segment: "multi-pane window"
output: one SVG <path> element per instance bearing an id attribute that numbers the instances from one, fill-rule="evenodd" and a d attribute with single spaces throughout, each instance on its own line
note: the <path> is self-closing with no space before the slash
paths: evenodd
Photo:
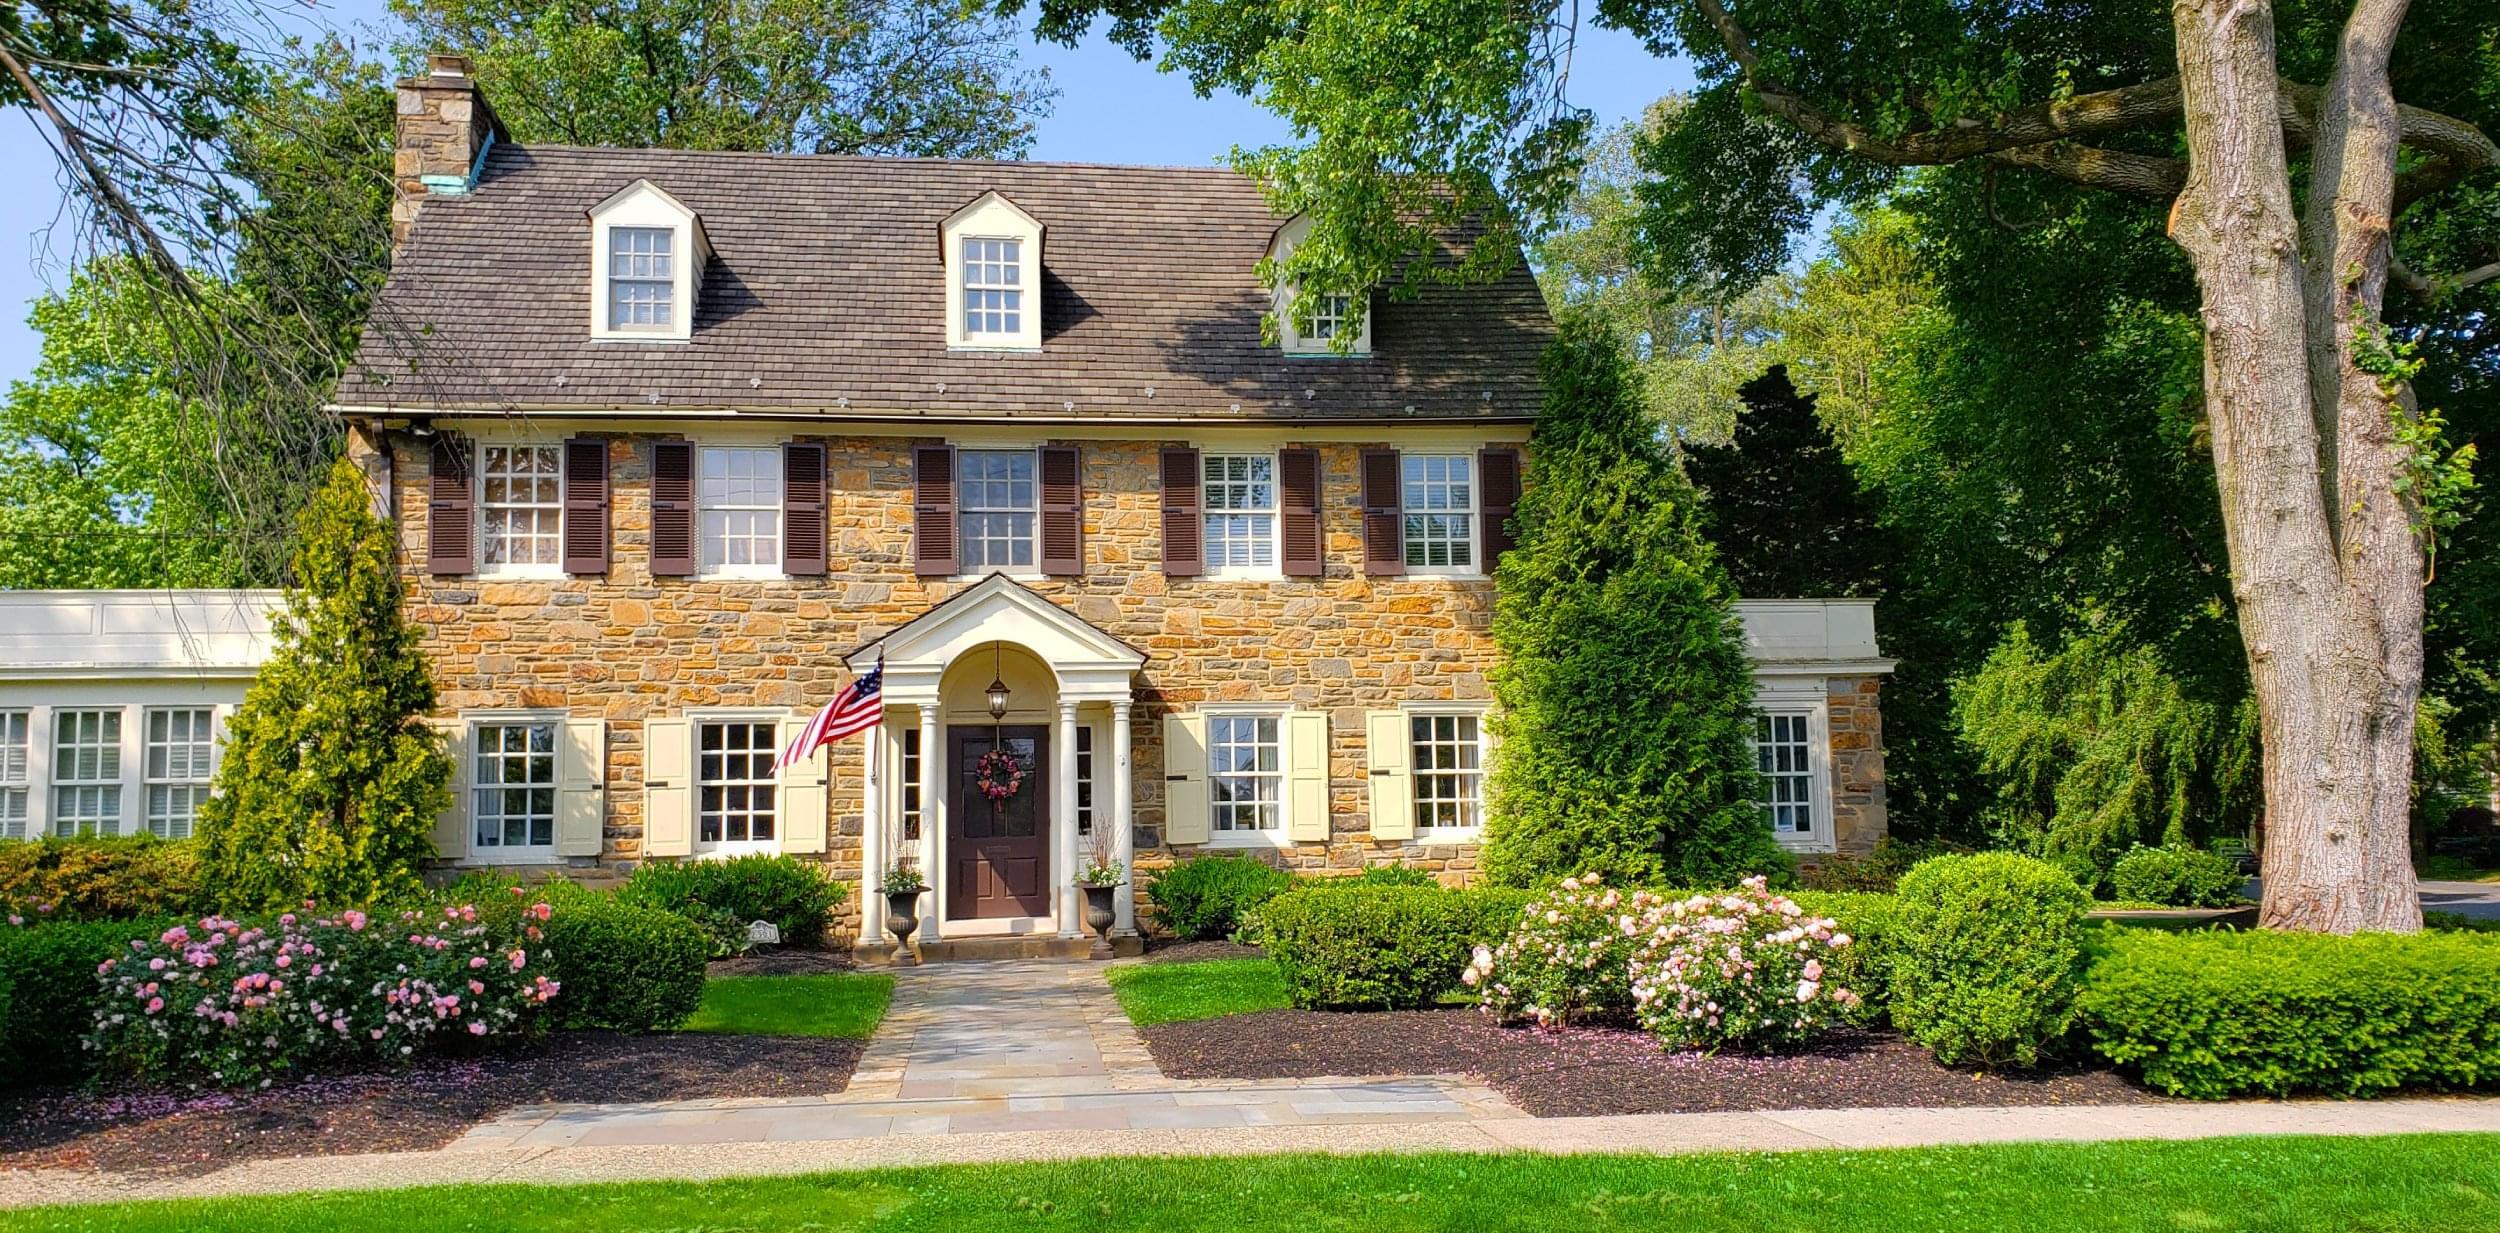
<path id="1" fill-rule="evenodd" d="M 26 839 L 34 837 L 29 833 L 30 756 L 29 751 L 30 717 L 26 710 L 0 711 L 0 839 Z"/>
<path id="2" fill-rule="evenodd" d="M 1325 342 L 1333 339 L 1345 328 L 1350 314 L 1351 297 L 1343 294 L 1316 296 L 1311 326 L 1304 337 L 1313 342 Z"/>
<path id="3" fill-rule="evenodd" d="M 1209 570 L 1254 570 L 1274 567 L 1277 499 L 1274 455 L 1206 455 L 1202 456 L 1204 545 Z"/>
<path id="4" fill-rule="evenodd" d="M 921 783 L 922 763 L 921 734 L 917 728 L 906 728 L 901 735 L 901 828 L 903 841 L 915 843 L 921 838 L 923 813 Z"/>
<path id="5" fill-rule="evenodd" d="M 213 753 L 213 711 L 208 708 L 154 708 L 147 711 L 144 753 L 147 828 L 155 835 L 173 840 L 190 836 L 200 804 L 209 796 Z"/>
<path id="6" fill-rule="evenodd" d="M 1481 822 L 1483 761 L 1481 721 L 1477 715 L 1434 714 L 1410 716 L 1415 821 L 1419 830 L 1476 828 Z"/>
<path id="7" fill-rule="evenodd" d="M 705 845 L 769 844 L 776 836 L 776 781 L 772 766 L 776 752 L 776 723 L 769 721 L 726 721 L 700 724 L 698 746 L 698 840 Z"/>
<path id="8" fill-rule="evenodd" d="M 963 302 L 964 332 L 968 335 L 1015 335 L 1022 331 L 1021 241 L 1013 239 L 965 237 L 962 241 Z"/>
<path id="9" fill-rule="evenodd" d="M 556 725 L 550 722 L 480 724 L 474 732 L 473 804 L 475 848 L 500 852 L 553 845 L 556 804 Z"/>
<path id="10" fill-rule="evenodd" d="M 782 458 L 775 448 L 702 448 L 698 492 L 702 565 L 708 571 L 748 571 L 778 569 L 781 558 Z"/>
<path id="11" fill-rule="evenodd" d="M 121 808 L 122 761 L 121 756 L 122 711 L 110 710 L 58 710 L 53 713 L 53 831 L 62 836 L 118 833 Z"/>
<path id="12" fill-rule="evenodd" d="M 487 568 L 561 565 L 561 449 L 552 445 L 485 445 L 481 452 L 481 564 Z"/>
<path id="13" fill-rule="evenodd" d="M 671 228 L 615 227 L 609 230 L 609 329 L 670 331 L 674 326 L 674 232 Z"/>
<path id="14" fill-rule="evenodd" d="M 1032 569 L 1035 563 L 1034 536 L 1037 510 L 1036 455 L 1030 450 L 999 451 L 959 451 L 958 456 L 959 513 L 962 567 L 967 574 L 992 569 Z"/>
<path id="15" fill-rule="evenodd" d="M 1803 713 L 1767 713 L 1758 717 L 1755 743 L 1757 766 L 1762 782 L 1762 804 L 1766 818 L 1775 836 L 1804 836 L 1813 833 L 1810 715 Z"/>
<path id="16" fill-rule="evenodd" d="M 1213 810 L 1212 829 L 1216 834 L 1273 832 L 1279 827 L 1282 775 L 1278 717 L 1211 715 L 1207 724 L 1208 781 Z"/>
<path id="17" fill-rule="evenodd" d="M 1468 570 L 1474 566 L 1475 493 L 1472 478 L 1473 459 L 1468 455 L 1408 454 L 1402 458 L 1402 498 L 1405 562 L 1410 569 Z"/>
<path id="18" fill-rule="evenodd" d="M 1095 812 L 1095 785 L 1093 728 L 1089 725 L 1080 725 L 1075 729 L 1076 795 L 1076 830 L 1081 837 L 1094 834 Z"/>

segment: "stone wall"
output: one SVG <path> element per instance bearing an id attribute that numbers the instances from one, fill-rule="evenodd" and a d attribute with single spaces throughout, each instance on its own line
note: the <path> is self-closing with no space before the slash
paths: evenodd
<path id="1" fill-rule="evenodd" d="M 1843 856 L 1869 855 L 1888 830 L 1880 701 L 1881 680 L 1877 676 L 1834 677 L 1827 680 L 1830 750 L 1831 796 L 1833 804 L 1835 848 Z"/>

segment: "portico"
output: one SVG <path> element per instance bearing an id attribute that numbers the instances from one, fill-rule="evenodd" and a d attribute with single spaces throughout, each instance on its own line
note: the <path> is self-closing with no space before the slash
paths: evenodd
<path id="1" fill-rule="evenodd" d="M 1096 834 L 1108 834 L 1115 859 L 1133 868 L 1132 769 L 1133 681 L 1146 656 L 1003 574 L 993 574 L 844 658 L 855 673 L 884 664 L 885 720 L 864 750 L 862 940 L 885 938 L 884 900 L 873 890 L 894 863 L 913 864 L 932 887 L 921 904 L 920 938 L 1038 935 L 1076 938 L 1082 930 L 1082 896 L 1072 883 Z M 997 751 L 1014 760 L 1021 773 L 982 780 L 983 756 Z M 1125 887 L 1118 899 L 1116 931 L 1134 932 L 1133 892 Z"/>

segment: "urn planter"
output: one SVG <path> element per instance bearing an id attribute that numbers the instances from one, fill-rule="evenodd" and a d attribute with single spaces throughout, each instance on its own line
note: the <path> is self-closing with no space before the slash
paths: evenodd
<path id="1" fill-rule="evenodd" d="M 912 938 L 919 923 L 916 913 L 916 904 L 923 890 L 889 891 L 884 894 L 888 905 L 886 924 L 888 930 L 895 935 L 896 943 L 892 961 L 893 966 L 917 966 L 921 961 L 912 948 Z"/>
<path id="2" fill-rule="evenodd" d="M 1085 923 L 1096 934 L 1087 958 L 1098 961 L 1111 959 L 1115 954 L 1107 937 L 1116 919 L 1116 895 L 1120 888 L 1118 884 L 1095 885 L 1091 884 L 1080 884 L 1087 901 Z"/>

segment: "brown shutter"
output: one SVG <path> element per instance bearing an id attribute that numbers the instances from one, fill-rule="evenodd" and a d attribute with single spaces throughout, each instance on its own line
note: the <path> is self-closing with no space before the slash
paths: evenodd
<path id="1" fill-rule="evenodd" d="M 1516 448 L 1502 447 L 1482 450 L 1479 455 L 1479 481 L 1480 511 L 1483 531 L 1481 568 L 1488 576 L 1495 571 L 1501 556 L 1515 544 L 1509 524 L 1522 492 L 1521 455 Z"/>
<path id="2" fill-rule="evenodd" d="M 650 490 L 650 573 L 655 577 L 681 577 L 694 575 L 697 565 L 695 522 L 695 476 L 694 447 L 686 441 L 658 441 L 653 444 Z"/>
<path id="3" fill-rule="evenodd" d="M 606 573 L 610 563 L 610 480 L 608 440 L 597 437 L 573 437 L 563 443 L 563 484 L 562 545 L 563 567 L 567 574 L 598 575 Z"/>
<path id="4" fill-rule="evenodd" d="M 1082 533 L 1083 499 L 1079 450 L 1074 446 L 1044 447 L 1039 452 L 1040 506 L 1040 562 L 1043 573 L 1053 576 L 1080 576 L 1083 572 Z"/>
<path id="5" fill-rule="evenodd" d="M 455 575 L 476 572 L 476 496 L 471 443 L 464 437 L 444 432 L 433 443 L 429 481 L 428 570 L 435 575 Z"/>
<path id="6" fill-rule="evenodd" d="M 1365 449 L 1360 455 L 1360 482 L 1364 533 L 1365 573 L 1375 575 L 1401 575 L 1406 572 L 1401 501 L 1401 453 L 1391 449 Z"/>
<path id="7" fill-rule="evenodd" d="M 812 442 L 788 442 L 783 445 L 783 572 L 791 577 L 820 576 L 826 573 L 827 539 L 826 505 L 827 497 L 825 446 Z"/>
<path id="8" fill-rule="evenodd" d="M 914 561 L 916 573 L 922 576 L 950 576 L 960 571 L 957 520 L 954 452 L 949 446 L 919 446 L 914 449 L 915 487 L 915 532 Z"/>
<path id="9" fill-rule="evenodd" d="M 1202 476 L 1199 451 L 1185 447 L 1164 448 L 1161 458 L 1163 573 L 1175 576 L 1193 576 L 1205 573 L 1202 514 Z"/>
<path id="10" fill-rule="evenodd" d="M 1306 447 L 1289 447 L 1280 451 L 1278 464 L 1282 571 L 1286 576 L 1317 577 L 1323 573 L 1324 545 L 1320 508 L 1321 470 L 1318 450 Z"/>

